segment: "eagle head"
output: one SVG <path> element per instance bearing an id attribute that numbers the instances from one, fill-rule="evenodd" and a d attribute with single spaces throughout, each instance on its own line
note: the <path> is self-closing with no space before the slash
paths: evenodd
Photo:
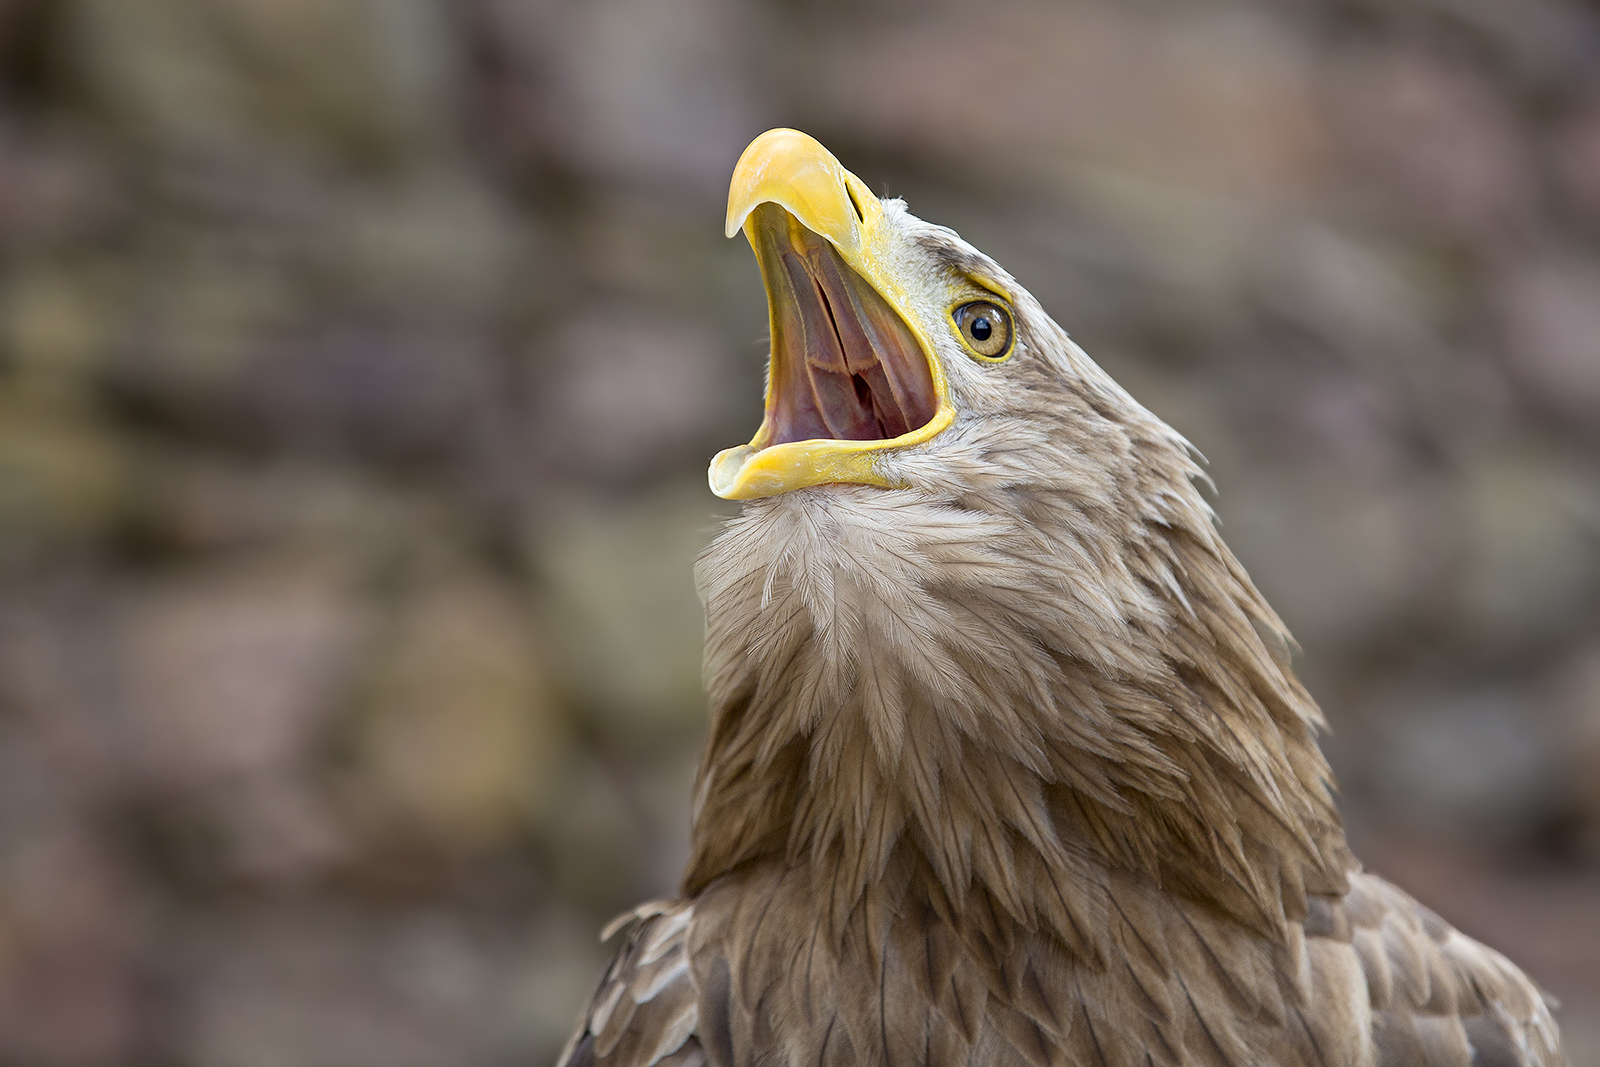
<path id="1" fill-rule="evenodd" d="M 917 219 L 900 199 L 881 200 L 816 140 L 796 130 L 776 129 L 757 137 L 739 159 L 731 184 L 726 229 L 730 237 L 742 229 L 756 254 L 768 295 L 771 353 L 763 422 L 750 443 L 718 453 L 709 470 L 712 490 L 725 498 L 749 501 L 822 484 L 918 489 L 950 500 L 1069 476 L 1081 491 L 1110 488 L 1083 461 L 1060 470 L 1061 451 L 1094 442 L 1108 427 L 1143 415 L 1147 430 L 1159 425 L 1085 355 L 1008 272 L 949 229 Z M 1163 427 L 1155 435 L 1185 476 L 1193 472 L 1182 438 Z"/>

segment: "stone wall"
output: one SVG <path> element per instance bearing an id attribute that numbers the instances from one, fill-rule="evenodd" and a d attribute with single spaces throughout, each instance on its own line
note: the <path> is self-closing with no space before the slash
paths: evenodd
<path id="1" fill-rule="evenodd" d="M 1600 85 L 1600 11 L 1577 0 L 1337 0 L 955 4 L 906 0 L 0 0 L 0 1062 L 31 1065 L 548 1064 L 605 962 L 594 932 L 615 911 L 672 889 L 685 847 L 689 782 L 703 724 L 691 560 L 725 509 L 704 490 L 705 460 L 755 427 L 764 354 L 765 304 L 749 249 L 721 237 L 725 181 L 743 144 L 774 124 L 812 131 L 872 186 L 955 228 L 1009 266 L 1109 370 L 1210 457 L 1227 536 L 1304 645 L 1302 671 L 1326 707 L 1353 832 L 1369 862 L 1521 960 L 1563 999 L 1576 1064 L 1600 1056 Z"/>

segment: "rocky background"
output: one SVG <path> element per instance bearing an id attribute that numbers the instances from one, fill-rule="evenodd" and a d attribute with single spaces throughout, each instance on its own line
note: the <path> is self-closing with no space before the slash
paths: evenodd
<path id="1" fill-rule="evenodd" d="M 1228 538 L 1304 644 L 1303 672 L 1327 708 L 1352 831 L 1369 863 L 1521 961 L 1562 1000 L 1575 1065 L 1600 1064 L 1600 7 L 1575 0 L 1281 0 L 954 4 L 905 0 L 0 0 L 0 1065 L 547 1065 L 605 962 L 595 931 L 615 911 L 671 890 L 685 848 L 689 782 L 703 724 L 691 560 L 726 509 L 704 489 L 705 461 L 757 424 L 766 310 L 749 249 L 721 237 L 725 182 L 744 143 L 773 124 L 812 131 L 865 180 L 994 253 L 1128 386 L 1209 455 Z"/>

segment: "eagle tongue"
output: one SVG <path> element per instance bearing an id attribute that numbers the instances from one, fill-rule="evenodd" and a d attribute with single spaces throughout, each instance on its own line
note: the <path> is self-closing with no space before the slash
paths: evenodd
<path id="1" fill-rule="evenodd" d="M 926 358 L 909 327 L 865 279 L 846 264 L 832 244 L 803 226 L 777 204 L 761 204 L 753 214 L 756 249 L 768 291 L 772 330 L 768 445 L 815 439 L 882 440 L 900 436 L 924 425 L 935 414 L 936 396 Z"/>
<path id="2" fill-rule="evenodd" d="M 875 430 L 871 438 L 893 438 L 914 429 L 927 419 L 912 422 L 882 360 L 908 355 L 920 365 L 924 358 L 899 318 L 865 282 L 860 276 L 841 263 L 832 246 L 825 246 L 815 261 L 817 283 L 830 312 L 858 405 L 871 417 Z M 903 351 L 902 334 L 911 347 L 909 353 Z"/>
<path id="3" fill-rule="evenodd" d="M 784 293 L 788 307 L 778 320 L 779 330 L 773 341 L 773 386 L 777 423 L 771 443 L 818 438 L 845 440 L 869 440 L 884 437 L 870 403 L 863 404 L 850 368 L 850 360 L 829 301 L 805 257 L 790 249 L 779 253 L 785 283 Z"/>

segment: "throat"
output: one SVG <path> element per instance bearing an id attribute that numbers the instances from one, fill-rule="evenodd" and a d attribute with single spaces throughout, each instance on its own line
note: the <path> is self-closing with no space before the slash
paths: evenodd
<path id="1" fill-rule="evenodd" d="M 1177 545 L 1188 587 L 1177 586 L 1171 601 L 1122 605 L 1117 619 L 1086 618 L 1093 605 L 1062 605 L 1062 585 L 1038 581 L 1044 561 L 999 552 L 995 516 L 912 505 L 869 489 L 826 487 L 809 498 L 798 492 L 746 510 L 702 561 L 699 577 L 707 608 L 712 729 L 697 781 L 692 856 L 683 888 L 691 896 L 741 865 L 758 859 L 810 867 L 825 915 L 837 923 L 884 886 L 918 885 L 937 909 L 1053 933 L 1068 949 L 1092 956 L 1110 878 L 1133 878 L 1214 907 L 1268 934 L 1305 913 L 1307 894 L 1341 892 L 1349 861 L 1314 734 L 1316 710 L 1252 623 L 1242 572 L 1207 545 Z M 1196 581 L 1199 564 L 1209 560 L 1213 581 Z"/>

